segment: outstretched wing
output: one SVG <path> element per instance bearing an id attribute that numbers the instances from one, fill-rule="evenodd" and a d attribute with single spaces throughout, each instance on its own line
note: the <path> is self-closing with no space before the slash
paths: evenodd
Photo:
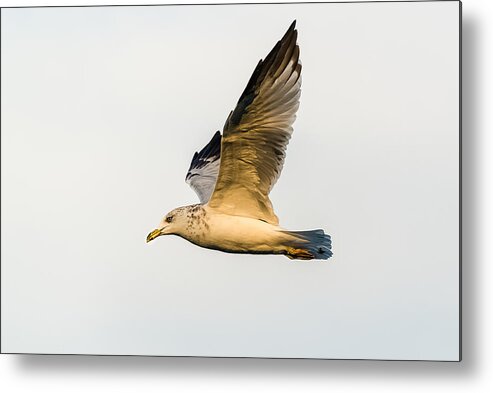
<path id="1" fill-rule="evenodd" d="M 293 131 L 292 125 L 298 108 L 301 91 L 301 65 L 299 61 L 299 48 L 296 42 L 297 32 L 294 21 L 284 36 L 275 46 L 264 60 L 260 60 L 234 110 L 230 114 L 224 127 L 222 143 L 220 170 L 215 188 L 208 205 L 225 213 L 257 218 L 276 225 L 278 221 L 268 195 L 280 175 L 284 163 L 286 147 Z"/>
<path id="2" fill-rule="evenodd" d="M 221 134 L 218 130 L 207 145 L 199 152 L 195 152 L 189 169 L 186 176 L 185 180 L 197 194 L 201 203 L 207 203 L 209 200 L 215 186 L 219 171 L 221 144 Z"/>

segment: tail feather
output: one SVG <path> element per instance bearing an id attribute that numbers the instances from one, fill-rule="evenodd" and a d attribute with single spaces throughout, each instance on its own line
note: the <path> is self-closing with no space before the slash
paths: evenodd
<path id="1" fill-rule="evenodd" d="M 324 233 L 323 229 L 315 229 L 317 230 L 299 231 L 285 231 L 283 232 L 290 235 L 294 238 L 286 243 L 287 249 L 288 247 L 287 256 L 291 259 L 302 259 L 306 260 L 311 259 L 321 259 L 325 260 L 329 258 L 333 255 L 331 248 L 331 237 Z"/>

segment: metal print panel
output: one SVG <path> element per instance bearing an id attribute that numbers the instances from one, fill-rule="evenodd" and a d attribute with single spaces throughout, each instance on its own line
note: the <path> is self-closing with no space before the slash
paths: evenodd
<path id="1" fill-rule="evenodd" d="M 11 8 L 1 9 L 2 299 L 1 352 L 14 353 L 415 360 L 460 361 L 460 153 L 460 3 L 455 1 L 408 2 Z"/>

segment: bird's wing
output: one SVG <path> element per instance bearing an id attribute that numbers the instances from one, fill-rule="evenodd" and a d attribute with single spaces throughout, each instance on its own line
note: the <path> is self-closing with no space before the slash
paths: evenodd
<path id="1" fill-rule="evenodd" d="M 221 135 L 220 131 L 217 131 L 207 145 L 199 152 L 195 152 L 185 179 L 186 183 L 195 191 L 199 198 L 201 203 L 207 203 L 209 200 L 215 186 L 219 171 L 220 156 L 221 148 Z"/>
<path id="2" fill-rule="evenodd" d="M 215 188 L 208 205 L 227 214 L 245 216 L 260 219 L 277 225 L 278 221 L 268 195 L 280 175 L 284 161 L 286 148 L 293 131 L 292 127 L 299 104 L 301 81 L 301 65 L 299 61 L 299 48 L 296 42 L 297 32 L 294 21 L 284 36 L 275 46 L 264 60 L 260 60 L 234 110 L 230 114 L 224 126 L 221 150 L 221 158 L 219 174 Z"/>

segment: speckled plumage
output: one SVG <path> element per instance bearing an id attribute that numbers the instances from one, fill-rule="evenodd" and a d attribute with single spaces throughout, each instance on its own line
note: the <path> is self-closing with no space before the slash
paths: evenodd
<path id="1" fill-rule="evenodd" d="M 184 207 L 186 214 L 187 223 L 186 232 L 184 237 L 200 240 L 204 237 L 206 233 L 209 229 L 209 225 L 206 212 L 202 205 L 198 204 L 193 205 Z"/>
<path id="2" fill-rule="evenodd" d="M 199 152 L 195 152 L 185 180 L 196 192 L 202 203 L 174 209 L 163 218 L 158 227 L 147 236 L 148 242 L 162 235 L 172 234 L 180 236 L 201 247 L 235 253 L 270 254 L 283 254 L 293 259 L 327 259 L 332 256 L 330 236 L 320 229 L 308 231 L 287 231 L 280 227 L 269 197 L 269 193 L 279 177 L 283 166 L 287 146 L 291 136 L 301 93 L 301 67 L 297 42 L 297 32 L 294 21 L 286 33 L 265 58 L 259 62 L 252 75 L 234 110 L 229 114 L 223 129 L 223 135 L 217 131 L 208 144 Z"/>

